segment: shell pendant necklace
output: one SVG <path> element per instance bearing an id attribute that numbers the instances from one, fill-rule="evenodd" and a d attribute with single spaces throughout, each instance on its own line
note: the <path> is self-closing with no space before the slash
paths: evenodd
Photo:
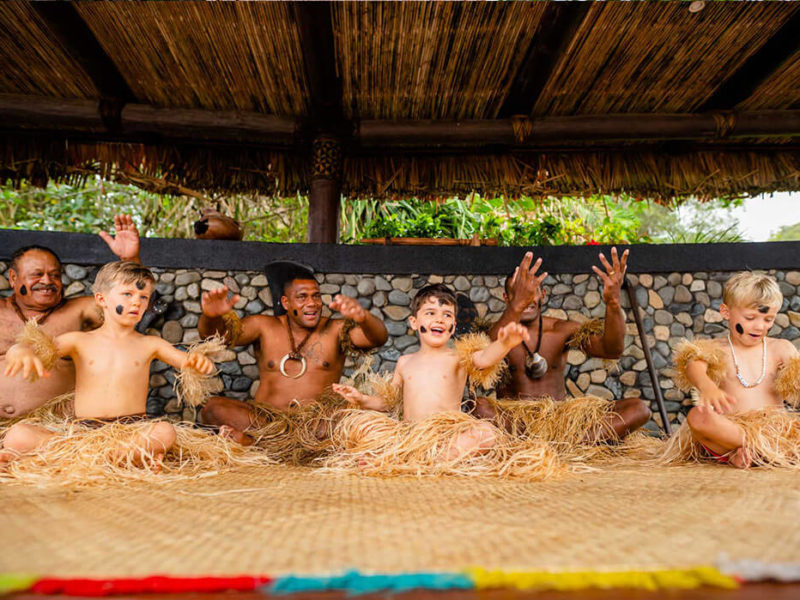
<path id="1" fill-rule="evenodd" d="M 749 383 L 743 376 L 740 371 L 740 367 L 736 355 L 732 342 L 730 334 L 728 336 L 728 341 L 734 364 L 737 378 L 743 387 L 748 388 L 752 388 L 758 386 L 764 379 L 766 372 L 766 366 L 767 350 L 766 337 L 762 338 L 763 345 L 762 362 L 762 367 L 761 374 L 755 382 Z"/>

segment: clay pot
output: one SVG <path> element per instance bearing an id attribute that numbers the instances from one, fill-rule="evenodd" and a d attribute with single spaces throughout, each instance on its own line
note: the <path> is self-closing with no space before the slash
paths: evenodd
<path id="1" fill-rule="evenodd" d="M 243 236 L 243 232 L 241 226 L 236 220 L 224 215 L 213 209 L 208 208 L 203 211 L 202 218 L 194 223 L 195 238 L 200 239 L 231 240 L 241 240 Z"/>

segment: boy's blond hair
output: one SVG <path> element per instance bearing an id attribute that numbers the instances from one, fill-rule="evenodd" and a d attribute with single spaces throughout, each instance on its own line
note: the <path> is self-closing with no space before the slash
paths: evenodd
<path id="1" fill-rule="evenodd" d="M 129 261 L 121 261 L 108 263 L 101 268 L 96 277 L 92 289 L 93 293 L 100 293 L 108 291 L 115 284 L 137 284 L 141 284 L 143 289 L 144 284 L 148 283 L 152 286 L 155 285 L 155 279 L 151 271 L 147 268 L 138 263 Z"/>
<path id="2" fill-rule="evenodd" d="M 744 308 L 782 306 L 783 296 L 777 283 L 773 278 L 767 275 L 746 271 L 733 275 L 725 284 L 723 295 L 723 302 L 730 307 L 740 307 Z"/>

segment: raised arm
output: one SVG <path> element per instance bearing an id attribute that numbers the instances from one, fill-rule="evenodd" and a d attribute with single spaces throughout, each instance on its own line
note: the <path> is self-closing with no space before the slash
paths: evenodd
<path id="1" fill-rule="evenodd" d="M 383 322 L 361 306 L 356 299 L 337 294 L 329 306 L 331 310 L 340 312 L 345 318 L 353 320 L 357 325 L 349 333 L 352 343 L 359 348 L 371 348 L 381 346 L 388 340 L 388 332 Z"/>
<path id="2" fill-rule="evenodd" d="M 232 346 L 236 345 L 241 346 L 250 344 L 259 338 L 260 333 L 256 317 L 250 317 L 240 320 L 233 311 L 234 306 L 240 297 L 237 293 L 228 298 L 228 290 L 227 286 L 222 287 L 203 293 L 201 300 L 202 314 L 198 323 L 198 333 L 204 339 L 219 333 Z"/>
<path id="3" fill-rule="evenodd" d="M 118 214 L 114 216 L 115 236 L 112 236 L 105 231 L 100 231 L 99 235 L 106 243 L 111 251 L 122 261 L 129 261 L 142 264 L 139 256 L 140 246 L 140 238 L 138 230 L 131 216 L 126 214 Z"/>
<path id="4" fill-rule="evenodd" d="M 527 328 L 520 324 L 511 322 L 505 325 L 498 330 L 497 335 L 497 339 L 482 350 L 476 351 L 472 356 L 473 365 L 478 369 L 484 369 L 492 367 L 501 361 L 508 353 L 512 349 L 524 341 L 528 341 L 530 337 Z"/>
<path id="5" fill-rule="evenodd" d="M 547 272 L 538 274 L 543 259 L 539 258 L 531 265 L 534 256 L 531 252 L 527 252 L 514 272 L 511 283 L 507 287 L 506 307 L 502 315 L 490 330 L 489 334 L 492 339 L 496 339 L 500 329 L 508 323 L 518 323 L 523 313 L 528 307 L 541 299 L 541 284 L 548 274 Z"/>
<path id="6" fill-rule="evenodd" d="M 584 348 L 589 355 L 594 357 L 614 359 L 619 358 L 624 350 L 625 326 L 625 314 L 621 307 L 620 291 L 625 279 L 629 250 L 625 250 L 620 259 L 615 246 L 611 251 L 611 264 L 601 252 L 599 257 L 605 271 L 596 266 L 591 267 L 603 283 L 603 297 L 606 308 L 603 333 L 589 338 Z"/>

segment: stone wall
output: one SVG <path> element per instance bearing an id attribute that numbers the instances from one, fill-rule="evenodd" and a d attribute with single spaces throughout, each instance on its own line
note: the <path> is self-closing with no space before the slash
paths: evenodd
<path id="1" fill-rule="evenodd" d="M 630 280 L 637 285 L 636 298 L 643 310 L 643 322 L 671 422 L 682 422 L 690 400 L 672 384 L 671 351 L 683 337 L 720 335 L 727 330 L 719 313 L 724 282 L 731 275 L 726 272 L 669 273 L 629 275 Z M 390 370 L 402 354 L 418 349 L 416 338 L 408 327 L 409 305 L 415 290 L 428 283 L 443 282 L 470 296 L 482 318 L 495 319 L 503 312 L 503 278 L 489 275 L 366 275 L 331 273 L 317 276 L 326 305 L 337 292 L 357 298 L 362 305 L 385 322 L 390 335 L 390 341 L 376 353 L 374 369 Z M 252 271 L 213 271 L 198 269 L 155 269 L 158 290 L 170 304 L 166 313 L 155 322 L 152 333 L 158 333 L 174 344 L 188 344 L 199 338 L 196 327 L 200 312 L 200 294 L 224 284 L 242 297 L 235 307 L 240 316 L 259 313 L 272 308 L 272 299 L 264 273 Z M 654 394 L 632 315 L 628 312 L 626 350 L 615 370 L 607 371 L 602 360 L 588 359 L 578 350 L 569 351 L 567 387 L 573 395 L 592 394 L 609 398 L 641 396 L 650 401 L 654 400 Z M 547 316 L 580 320 L 603 316 L 605 311 L 598 277 L 586 274 L 560 274 L 547 277 Z M 770 335 L 789 339 L 800 349 L 800 271 L 772 271 L 784 295 L 784 302 Z M 227 395 L 241 399 L 250 398 L 259 384 L 256 361 L 251 348 L 230 351 L 219 366 Z M 174 373 L 164 363 L 153 364 L 148 411 L 155 414 L 167 413 L 176 418 L 193 418 L 191 408 L 182 415 L 173 391 Z M 98 268 L 67 263 L 64 272 L 64 285 L 67 296 L 86 294 Z M 10 294 L 5 263 L 0 262 L 0 295 Z M 651 428 L 661 424 L 657 409 L 653 406 Z M 628 310 L 627 297 L 623 293 L 622 304 Z"/>

